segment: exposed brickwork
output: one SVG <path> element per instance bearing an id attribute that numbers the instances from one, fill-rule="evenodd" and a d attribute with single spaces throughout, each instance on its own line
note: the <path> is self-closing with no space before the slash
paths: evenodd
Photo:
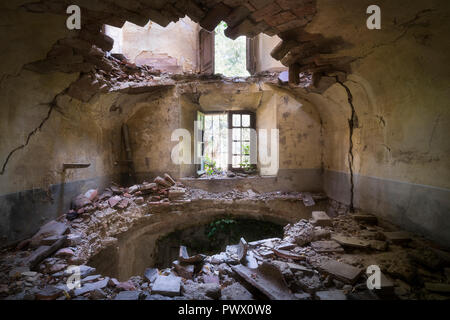
<path id="1" fill-rule="evenodd" d="M 348 63 L 351 59 L 347 57 L 327 59 L 320 55 L 335 52 L 337 39 L 325 39 L 320 35 L 310 34 L 304 31 L 305 26 L 313 19 L 317 11 L 316 0 L 171 0 L 124 0 L 111 2 L 106 0 L 90 1 L 81 1 L 73 0 L 70 4 L 77 4 L 82 8 L 83 20 L 82 31 L 75 37 L 61 40 L 52 50 L 51 55 L 45 60 L 31 64 L 27 67 L 35 71 L 48 72 L 55 70 L 66 72 L 78 72 L 87 73 L 94 71 L 112 72 L 111 64 L 106 60 L 104 51 L 108 51 L 112 48 L 113 40 L 101 33 L 102 25 L 107 24 L 121 28 L 126 20 L 143 27 L 150 19 L 164 27 L 173 21 L 177 21 L 186 15 L 206 29 L 212 31 L 220 21 L 226 21 L 229 26 L 225 34 L 233 39 L 243 35 L 251 37 L 263 32 L 270 36 L 277 35 L 283 40 L 272 52 L 272 56 L 287 66 L 297 65 L 296 69 L 320 73 L 338 71 L 349 71 Z M 27 10 L 36 13 L 50 13 L 66 15 L 67 4 L 65 0 L 44 0 L 22 6 Z M 85 83 L 87 78 L 83 78 Z"/>

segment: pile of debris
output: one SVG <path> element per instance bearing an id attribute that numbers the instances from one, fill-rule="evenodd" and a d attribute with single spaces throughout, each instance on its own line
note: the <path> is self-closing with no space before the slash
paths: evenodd
<path id="1" fill-rule="evenodd" d="M 285 227 L 283 239 L 277 238 L 265 239 L 248 243 L 242 238 L 239 244 L 227 246 L 225 251 L 211 256 L 201 255 L 189 256 L 187 247 L 181 246 L 177 258 L 170 267 L 160 270 L 148 267 L 142 276 L 135 276 L 123 282 L 96 273 L 96 269 L 85 265 L 78 266 L 80 285 L 74 288 L 67 286 L 72 274 L 67 264 L 77 264 L 71 258 L 81 239 L 67 234 L 68 228 L 63 222 L 52 222 L 43 227 L 27 244 L 32 248 L 37 248 L 30 255 L 28 251 L 14 252 L 4 252 L 0 265 L 0 297 L 8 299 L 71 299 L 75 300 L 92 299 L 137 300 L 199 299 L 246 300 L 263 298 L 287 300 L 396 299 L 450 299 L 450 254 L 437 248 L 425 240 L 401 231 L 394 231 L 393 226 L 379 221 L 375 216 L 364 214 L 348 214 L 330 218 L 325 212 L 314 211 L 310 220 L 301 220 Z M 155 183 L 135 186 L 125 189 L 112 189 L 106 202 L 111 206 L 117 205 L 124 199 L 136 199 L 147 193 L 151 197 L 161 197 L 160 202 L 171 197 L 171 189 L 175 198 L 183 194 L 180 185 L 167 176 L 155 178 Z M 376 265 L 380 270 L 380 288 L 372 290 L 367 286 L 367 267 Z M 91 203 L 82 208 L 98 204 L 92 192 L 84 195 Z M 115 204 L 109 201 L 120 194 Z M 18 260 L 25 263 L 17 265 Z"/>
<path id="2" fill-rule="evenodd" d="M 159 176 L 155 178 L 153 183 L 145 182 L 139 185 L 134 185 L 128 188 L 125 188 L 114 185 L 108 188 L 99 196 L 98 191 L 94 189 L 88 191 L 84 194 L 80 194 L 71 201 L 71 209 L 67 214 L 67 219 L 71 221 L 78 219 L 82 219 L 84 214 L 89 214 L 100 209 L 104 209 L 109 207 L 124 210 L 133 202 L 139 205 L 144 203 L 144 197 L 150 197 L 150 203 L 166 203 L 172 200 L 176 200 L 181 198 L 185 195 L 186 190 L 182 184 L 175 181 L 170 175 L 166 173 L 163 178 Z"/>

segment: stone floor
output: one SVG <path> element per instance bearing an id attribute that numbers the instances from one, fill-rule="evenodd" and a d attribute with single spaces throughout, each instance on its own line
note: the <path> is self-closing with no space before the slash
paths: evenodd
<path id="1" fill-rule="evenodd" d="M 74 199 L 71 211 L 64 216 L 43 226 L 36 235 L 14 248 L 4 249 L 0 254 L 0 298 L 18 300 L 74 300 L 95 299 L 131 300 L 210 299 L 235 300 L 268 299 L 296 300 L 397 299 L 450 299 L 450 254 L 428 240 L 405 232 L 386 222 L 366 213 L 348 213 L 340 206 L 332 202 L 336 217 L 330 217 L 323 211 L 314 211 L 310 220 L 303 219 L 285 226 L 283 239 L 273 238 L 247 243 L 244 238 L 237 244 L 227 246 L 226 251 L 210 256 L 202 255 L 188 256 L 189 247 L 180 247 L 180 255 L 170 268 L 159 270 L 149 266 L 144 273 L 122 282 L 96 272 L 95 268 L 85 265 L 89 258 L 114 240 L 114 236 L 126 230 L 142 217 L 148 215 L 148 207 L 163 207 L 173 202 L 187 202 L 210 197 L 214 200 L 259 199 L 262 203 L 283 193 L 261 194 L 233 190 L 225 194 L 211 194 L 204 191 L 186 188 L 169 177 L 164 177 L 148 183 L 127 188 L 113 186 L 100 195 L 94 189 Z M 380 288 L 368 289 L 368 276 L 376 285 L 375 277 L 371 276 L 372 270 L 380 270 Z M 284 197 L 301 197 L 301 194 L 291 194 Z M 70 284 L 80 284 L 73 288 Z"/>

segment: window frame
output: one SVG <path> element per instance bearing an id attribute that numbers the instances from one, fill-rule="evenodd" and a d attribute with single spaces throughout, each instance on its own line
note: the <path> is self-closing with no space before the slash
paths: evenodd
<path id="1" fill-rule="evenodd" d="M 233 140 L 233 128 L 250 128 L 250 152 L 249 156 L 252 160 L 252 152 L 256 152 L 256 143 L 255 139 L 252 139 L 251 133 L 251 129 L 256 130 L 256 116 L 255 112 L 244 110 L 240 110 L 238 111 L 228 111 L 228 127 L 229 131 L 228 132 L 228 171 L 238 172 L 242 172 L 246 171 L 242 167 L 236 168 L 233 167 L 233 156 L 236 156 L 233 153 L 233 142 L 241 142 L 241 149 L 242 147 L 242 132 L 241 135 L 241 140 Z M 250 127 L 242 127 L 242 115 L 250 115 Z M 233 126 L 232 117 L 237 114 L 241 115 L 241 119 L 240 126 Z M 242 163 L 242 153 L 240 153 L 241 159 Z"/>
<path id="2" fill-rule="evenodd" d="M 201 112 L 202 111 L 197 111 L 197 123 L 200 123 L 200 127 L 194 128 L 196 130 L 195 135 L 194 143 L 195 143 L 194 147 L 194 151 L 196 159 L 196 169 L 197 177 L 205 173 L 205 148 L 204 144 L 205 128 L 205 113 Z M 200 161 L 200 163 L 197 162 Z"/>
<path id="3" fill-rule="evenodd" d="M 215 65 L 215 58 L 216 60 L 215 51 L 216 50 L 215 43 L 215 30 L 211 31 L 201 28 L 198 35 L 198 41 L 199 45 L 198 50 L 199 68 L 200 74 L 206 74 L 211 75 L 216 74 Z M 250 77 L 251 76 L 255 75 L 257 70 L 258 58 L 257 53 L 259 44 L 258 40 L 259 35 L 255 35 L 257 36 L 251 37 L 246 36 L 246 70 L 250 73 Z"/>

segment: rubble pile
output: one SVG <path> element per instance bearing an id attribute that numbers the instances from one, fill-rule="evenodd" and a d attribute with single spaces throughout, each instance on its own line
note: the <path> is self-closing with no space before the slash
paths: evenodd
<path id="1" fill-rule="evenodd" d="M 186 190 L 182 184 L 177 184 L 173 178 L 169 175 L 165 174 L 164 178 L 156 177 L 153 183 L 144 182 L 142 185 L 135 185 L 128 188 L 125 188 L 114 185 L 108 188 L 99 196 L 97 190 L 91 190 L 74 198 L 71 204 L 71 209 L 67 214 L 67 220 L 73 220 L 76 222 L 81 222 L 84 216 L 82 215 L 88 215 L 93 212 L 100 209 L 113 208 L 124 210 L 133 202 L 139 205 L 144 203 L 144 197 L 148 197 L 149 203 L 162 203 L 169 202 L 169 199 L 173 200 L 183 197 L 186 192 Z"/>
<path id="2" fill-rule="evenodd" d="M 450 253 L 439 249 L 433 244 L 419 237 L 401 231 L 374 216 L 362 213 L 342 214 L 332 218 L 322 211 L 313 211 L 310 220 L 303 219 L 285 226 L 283 238 L 273 238 L 250 242 L 243 239 L 236 245 L 228 245 L 225 251 L 209 256 L 201 254 L 190 256 L 188 247 L 180 246 L 178 258 L 174 260 L 171 267 L 159 270 L 149 265 L 143 274 L 122 281 L 97 273 L 95 268 L 85 265 L 87 257 L 91 256 L 106 243 L 116 241 L 113 237 L 128 225 L 132 225 L 142 213 L 138 209 L 140 204 L 146 203 L 160 206 L 173 201 L 189 201 L 196 197 L 205 197 L 209 193 L 199 190 L 190 190 L 166 174 L 151 182 L 124 188 L 113 185 L 100 194 L 94 189 L 74 198 L 71 211 L 66 216 L 45 225 L 30 239 L 19 244 L 15 250 L 4 250 L 0 255 L 0 299 L 46 300 L 65 299 L 77 300 L 94 299 L 135 300 L 212 299 L 233 300 L 268 299 L 295 300 L 394 299 L 450 299 Z M 369 266 L 377 266 L 381 272 L 380 289 L 369 290 L 366 279 L 370 276 L 366 271 Z M 244 195 L 235 190 L 224 194 L 209 194 L 213 198 L 222 196 L 229 197 Z M 70 287 L 73 279 L 73 266 L 76 266 L 80 281 L 78 286 Z M 246 191 L 246 197 L 259 197 L 263 200 L 270 195 Z M 110 227 L 100 232 L 102 236 L 92 230 L 106 224 Z M 271 196 L 294 196 L 275 192 Z"/>

